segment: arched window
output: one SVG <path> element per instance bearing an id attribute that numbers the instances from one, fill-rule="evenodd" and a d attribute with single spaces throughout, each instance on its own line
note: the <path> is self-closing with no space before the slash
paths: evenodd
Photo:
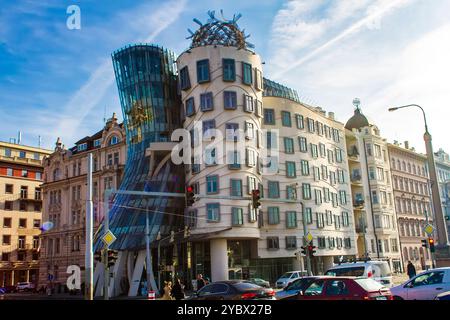
<path id="1" fill-rule="evenodd" d="M 402 170 L 405 171 L 406 171 L 406 163 L 404 160 L 402 163 Z"/>
<path id="2" fill-rule="evenodd" d="M 59 168 L 55 168 L 57 169 L 54 169 L 53 174 L 53 181 L 55 181 L 59 180 L 60 176 L 60 172 Z"/>
<path id="3" fill-rule="evenodd" d="M 419 253 L 417 248 L 414 248 L 414 258 L 415 260 L 419 260 Z"/>
<path id="4" fill-rule="evenodd" d="M 401 164 L 400 160 L 397 160 L 397 169 L 400 170 L 401 170 Z"/>
<path id="5" fill-rule="evenodd" d="M 409 162 L 407 166 L 408 166 L 408 172 L 411 173 L 411 165 Z"/>
<path id="6" fill-rule="evenodd" d="M 119 143 L 120 141 L 120 139 L 116 136 L 115 135 L 111 137 L 109 141 L 108 145 L 114 145 Z"/>
<path id="7" fill-rule="evenodd" d="M 416 174 L 417 174 L 416 166 L 413 164 L 413 173 Z"/>
<path id="8" fill-rule="evenodd" d="M 396 163 L 394 158 L 392 158 L 392 169 L 396 169 L 395 164 Z"/>
<path id="9" fill-rule="evenodd" d="M 409 259 L 412 260 L 414 259 L 414 255 L 413 250 L 410 246 L 409 251 Z"/>

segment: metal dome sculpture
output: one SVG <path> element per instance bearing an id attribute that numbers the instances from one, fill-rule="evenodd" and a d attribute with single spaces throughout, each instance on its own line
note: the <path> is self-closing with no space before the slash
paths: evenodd
<path id="1" fill-rule="evenodd" d="M 233 15 L 233 19 L 229 20 L 224 18 L 223 14 L 223 10 L 220 10 L 222 19 L 217 18 L 215 15 L 215 11 L 208 11 L 209 18 L 206 24 L 202 24 L 199 20 L 194 18 L 193 21 L 199 24 L 200 28 L 194 32 L 188 28 L 188 30 L 191 35 L 186 39 L 192 39 L 191 48 L 209 45 L 216 45 L 233 46 L 239 48 L 239 49 L 254 48 L 254 45 L 245 40 L 251 35 L 245 35 L 245 30 L 240 30 L 236 22 L 243 16 L 241 14 Z"/>

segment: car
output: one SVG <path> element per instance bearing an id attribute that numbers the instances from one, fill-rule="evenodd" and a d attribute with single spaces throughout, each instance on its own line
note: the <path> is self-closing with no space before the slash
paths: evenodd
<path id="1" fill-rule="evenodd" d="M 312 281 L 321 277 L 322 276 L 306 276 L 295 280 L 281 290 L 277 292 L 275 296 L 277 300 L 295 300 L 298 293 L 308 287 Z"/>
<path id="2" fill-rule="evenodd" d="M 270 285 L 269 281 L 263 280 L 265 279 L 257 278 L 252 278 L 250 279 L 249 280 L 249 281 L 255 284 L 265 288 L 270 288 Z"/>
<path id="3" fill-rule="evenodd" d="M 16 290 L 17 292 L 26 291 L 33 291 L 35 289 L 35 285 L 33 283 L 29 282 L 18 282 L 16 286 Z"/>
<path id="4" fill-rule="evenodd" d="M 370 278 L 360 277 L 338 277 L 330 276 L 328 277 L 323 277 L 313 280 L 305 290 L 300 291 L 297 295 L 297 300 L 393 300 L 393 297 L 389 288 Z"/>
<path id="5" fill-rule="evenodd" d="M 301 277 L 307 275 L 307 272 L 305 271 L 290 271 L 285 273 L 282 276 L 276 280 L 275 287 L 278 288 L 283 288 L 287 286 L 288 284 Z"/>
<path id="6" fill-rule="evenodd" d="M 370 261 L 365 261 L 349 263 L 344 263 L 332 267 L 325 272 L 325 275 L 334 276 L 343 276 L 364 277 L 371 278 L 383 285 L 390 288 L 393 284 L 392 273 L 388 262 L 384 261 L 376 261 L 368 260 Z"/>
<path id="7" fill-rule="evenodd" d="M 231 280 L 229 281 L 220 281 L 211 283 L 203 287 L 192 296 L 187 298 L 189 300 L 275 300 L 275 293 L 273 289 L 264 288 L 248 281 L 240 280 Z"/>
<path id="8" fill-rule="evenodd" d="M 450 291 L 448 291 L 437 295 L 434 300 L 450 300 Z"/>
<path id="9" fill-rule="evenodd" d="M 450 267 L 440 268 L 430 269 L 419 274 L 400 285 L 390 288 L 395 300 L 434 300 L 439 294 L 450 290 Z"/>

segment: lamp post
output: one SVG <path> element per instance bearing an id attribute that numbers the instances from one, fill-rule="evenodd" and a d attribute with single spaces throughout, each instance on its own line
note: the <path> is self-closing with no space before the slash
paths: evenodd
<path id="1" fill-rule="evenodd" d="M 414 107 L 420 108 L 423 114 L 425 129 L 424 138 L 427 156 L 428 167 L 429 167 L 430 182 L 432 194 L 432 199 L 435 215 L 435 222 L 436 226 L 438 247 L 445 250 L 441 252 L 448 252 L 449 243 L 446 225 L 443 214 L 442 209 L 439 191 L 433 150 L 432 145 L 432 138 L 429 132 L 425 113 L 422 107 L 416 104 L 403 105 L 405 106 L 395 107 L 389 108 L 389 112 L 395 111 L 399 109 L 405 108 Z"/>

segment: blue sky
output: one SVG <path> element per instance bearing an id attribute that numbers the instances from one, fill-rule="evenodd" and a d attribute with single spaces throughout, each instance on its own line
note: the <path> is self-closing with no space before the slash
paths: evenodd
<path id="1" fill-rule="evenodd" d="M 307 103 L 319 105 L 328 111 L 334 111 L 340 121 L 345 122 L 353 113 L 352 101 L 355 96 L 361 99 L 363 112 L 379 126 L 383 135 L 389 140 L 410 141 L 419 151 L 423 151 L 421 114 L 415 110 L 387 112 L 387 106 L 418 103 L 426 109 L 435 149 L 441 147 L 450 151 L 447 126 L 449 122 L 450 112 L 446 105 L 450 99 L 448 75 L 450 71 L 450 23 L 445 14 L 450 11 L 450 2 L 445 0 L 299 0 L 295 1 L 269 0 L 224 1 L 182 0 L 153 1 L 59 0 L 22 0 L 14 1 L 0 0 L 0 113 L 2 117 L 0 128 L 0 140 L 8 140 L 22 130 L 24 144 L 36 145 L 40 134 L 43 146 L 51 148 L 59 135 L 68 147 L 79 139 L 102 128 L 105 111 L 108 118 L 114 111 L 121 115 L 110 56 L 113 51 L 129 43 L 142 42 L 156 43 L 171 49 L 178 54 L 189 46 L 187 28 L 196 28 L 192 18 L 206 21 L 206 11 L 223 9 L 226 17 L 238 12 L 243 14 L 239 25 L 252 35 L 249 40 L 265 62 L 265 76 L 294 88 Z M 74 3 L 81 8 L 81 30 L 69 30 L 66 26 L 66 8 Z"/>

